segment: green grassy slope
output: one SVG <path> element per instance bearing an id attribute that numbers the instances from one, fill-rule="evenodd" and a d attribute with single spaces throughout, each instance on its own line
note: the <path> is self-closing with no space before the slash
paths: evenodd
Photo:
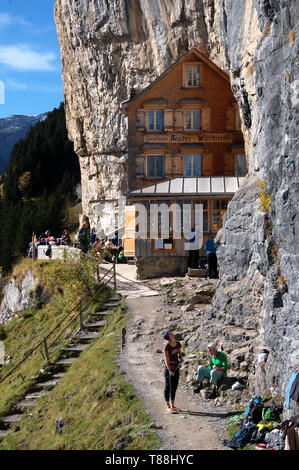
<path id="1" fill-rule="evenodd" d="M 39 399 L 36 407 L 28 409 L 20 423 L 14 425 L 14 431 L 0 440 L 0 449 L 108 449 L 113 449 L 118 439 L 125 436 L 129 443 L 126 449 L 156 449 L 160 444 L 156 434 L 148 428 L 151 419 L 145 412 L 131 385 L 127 383 L 117 364 L 117 356 L 120 348 L 121 332 L 127 320 L 122 302 L 122 308 L 116 308 L 101 332 L 100 337 L 94 341 L 88 349 L 84 351 L 55 388 L 51 390 L 50 394 Z M 35 267 L 42 277 L 46 278 L 45 270 L 49 269 L 53 280 L 57 274 L 60 280 L 59 292 L 54 292 L 50 303 L 40 308 L 34 308 L 24 312 L 4 327 L 6 354 L 12 356 L 12 362 L 0 369 L 0 377 L 4 376 L 24 355 L 30 348 L 34 347 L 53 326 L 62 318 L 74 299 L 79 300 L 79 294 L 84 294 L 83 284 L 79 282 L 78 274 L 73 265 L 68 268 L 67 263 L 59 261 L 52 261 L 46 265 L 42 263 Z M 46 362 L 38 351 L 25 362 L 17 372 L 0 384 L 0 417 L 12 412 L 12 407 L 34 387 L 34 381 L 31 377 L 37 375 L 40 369 L 46 367 Z M 62 347 L 68 342 L 74 331 L 79 328 L 77 321 L 65 331 L 67 336 L 61 337 L 50 353 L 51 362 L 55 362 Z M 106 288 L 89 307 L 89 313 L 97 310 L 107 296 L 111 295 L 111 291 Z M 65 425 L 61 434 L 56 430 L 55 421 L 62 417 Z M 19 376 L 20 371 L 26 382 Z"/>

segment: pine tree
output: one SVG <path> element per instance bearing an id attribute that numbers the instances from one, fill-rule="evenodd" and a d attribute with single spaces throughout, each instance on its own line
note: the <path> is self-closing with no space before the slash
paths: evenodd
<path id="1" fill-rule="evenodd" d="M 14 146 L 6 174 L 2 178 L 2 195 L 0 201 L 0 265 L 7 272 L 20 255 L 26 255 L 33 231 L 38 235 L 47 229 L 51 229 L 53 234 L 60 237 L 65 227 L 63 223 L 67 204 L 76 203 L 75 188 L 80 181 L 80 171 L 78 158 L 74 151 L 72 142 L 68 138 L 65 119 L 64 107 L 63 102 L 59 108 L 50 112 L 45 120 L 32 127 L 25 138 L 21 140 Z"/>

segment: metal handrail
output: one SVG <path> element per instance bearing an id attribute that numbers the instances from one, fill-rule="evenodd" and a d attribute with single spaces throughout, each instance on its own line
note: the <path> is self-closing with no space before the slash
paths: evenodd
<path id="1" fill-rule="evenodd" d="M 99 293 L 108 283 L 113 277 L 114 276 L 114 272 L 113 274 L 108 280 L 105 284 L 101 284 L 99 287 L 101 288 L 96 293 L 85 306 L 82 310 L 82 306 L 81 301 L 79 303 L 80 309 L 79 313 L 72 318 L 72 319 L 64 328 L 59 334 L 52 342 L 49 346 L 48 344 L 48 348 L 49 350 L 52 346 L 63 333 L 77 318 L 81 316 L 83 312 L 86 308 L 91 302 Z"/>
<path id="2" fill-rule="evenodd" d="M 7 378 L 27 360 L 43 343 L 45 347 L 46 356 L 48 363 L 49 361 L 48 349 L 54 344 L 61 335 L 69 326 L 74 321 L 80 316 L 81 316 L 83 311 L 81 307 L 79 312 L 55 339 L 48 347 L 47 340 L 51 335 L 63 322 L 78 306 L 82 307 L 82 302 L 89 296 L 91 292 L 100 287 L 101 289 L 94 294 L 94 295 L 85 306 L 84 310 L 98 294 L 108 283 L 114 277 L 114 289 L 116 286 L 116 274 L 115 263 L 113 263 L 113 266 L 102 276 L 97 285 L 92 288 L 90 292 L 83 297 L 57 324 L 36 346 L 28 351 L 25 356 L 12 370 L 7 373 L 4 377 L 0 378 L 0 384 Z M 103 279 L 109 274 L 113 270 L 112 275 L 105 284 L 102 284 Z"/>

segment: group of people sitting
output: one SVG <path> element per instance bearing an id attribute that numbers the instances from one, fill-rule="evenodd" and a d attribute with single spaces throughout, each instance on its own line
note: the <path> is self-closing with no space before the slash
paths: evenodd
<path id="1" fill-rule="evenodd" d="M 182 411 L 175 406 L 175 398 L 180 376 L 180 367 L 183 362 L 183 357 L 181 347 L 181 343 L 175 339 L 175 335 L 170 331 L 166 331 L 163 336 L 166 341 L 164 348 L 164 359 L 165 363 L 164 376 L 165 380 L 164 395 L 166 406 L 166 411 L 170 413 L 176 413 Z M 202 389 L 204 380 L 208 379 L 212 387 L 212 390 L 209 398 L 214 398 L 218 396 L 218 384 L 225 379 L 228 366 L 227 357 L 223 352 L 218 351 L 216 343 L 209 343 L 207 349 L 209 357 L 208 365 L 200 365 L 197 370 L 196 381 L 200 384 L 193 392 L 198 393 Z"/>
<path id="2" fill-rule="evenodd" d="M 31 258 L 33 253 L 33 246 L 37 249 L 38 246 L 43 245 L 52 246 L 67 245 L 71 245 L 71 241 L 70 234 L 69 230 L 65 229 L 61 237 L 55 238 L 52 234 L 50 230 L 45 230 L 47 231 L 43 232 L 37 237 L 34 236 L 32 241 L 29 244 L 27 255 L 30 259 Z"/>
<path id="3" fill-rule="evenodd" d="M 63 235 L 62 233 L 61 237 L 55 238 L 52 234 L 50 230 L 47 230 L 40 235 L 35 243 L 35 246 L 44 245 L 71 245 L 70 233 L 68 230 L 64 230 Z"/>
<path id="4" fill-rule="evenodd" d="M 105 261 L 119 263 L 124 261 L 124 249 L 123 245 L 122 240 L 119 240 L 117 235 L 115 235 L 110 238 L 106 237 L 101 240 L 96 234 L 94 229 L 90 230 L 88 222 L 84 222 L 78 234 L 78 245 L 81 250 L 86 254 L 93 248 L 100 254 Z"/>

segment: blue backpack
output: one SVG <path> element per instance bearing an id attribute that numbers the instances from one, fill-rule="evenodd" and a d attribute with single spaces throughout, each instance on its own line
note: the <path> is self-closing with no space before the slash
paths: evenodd
<path id="1" fill-rule="evenodd" d="M 250 440 L 253 433 L 253 432 L 257 430 L 257 428 L 254 424 L 250 423 L 241 428 L 233 437 L 230 441 L 226 440 L 225 439 L 222 443 L 223 445 L 234 449 L 240 448 L 240 449 L 244 447 Z"/>
<path id="2" fill-rule="evenodd" d="M 247 408 L 245 412 L 245 417 L 248 421 L 252 421 L 255 424 L 259 423 L 262 419 L 262 415 L 263 409 L 265 406 L 261 398 L 257 395 L 255 395 L 250 401 Z"/>

